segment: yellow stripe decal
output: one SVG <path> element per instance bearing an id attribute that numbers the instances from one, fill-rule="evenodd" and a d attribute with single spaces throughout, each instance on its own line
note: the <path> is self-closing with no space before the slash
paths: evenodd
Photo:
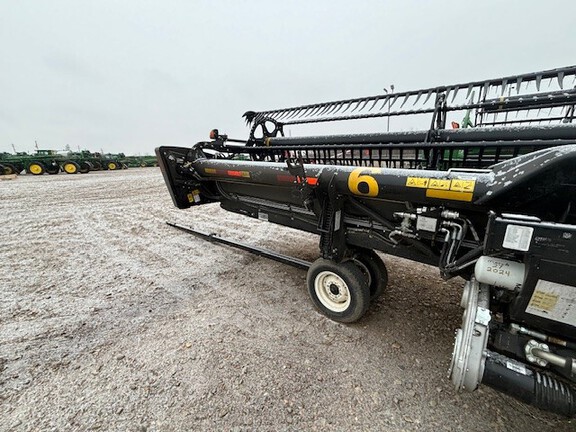
<path id="1" fill-rule="evenodd" d="M 208 174 L 216 174 L 216 169 L 212 168 L 205 168 L 205 173 Z"/>
<path id="2" fill-rule="evenodd" d="M 452 191 L 443 190 L 435 189 L 426 189 L 426 196 L 430 198 L 435 198 L 451 200 L 471 202 L 473 198 L 473 193 Z"/>
<path id="3" fill-rule="evenodd" d="M 472 194 L 474 192 L 476 180 L 446 179 L 427 178 L 417 177 L 407 177 L 406 184 L 407 187 L 422 188 L 429 190 L 441 191 L 460 192 L 468 194 Z M 438 193 L 433 195 L 426 194 L 430 197 L 439 197 Z M 451 195 L 454 196 L 458 196 L 453 194 L 445 194 L 445 196 Z M 465 199 L 469 201 L 471 200 Z"/>

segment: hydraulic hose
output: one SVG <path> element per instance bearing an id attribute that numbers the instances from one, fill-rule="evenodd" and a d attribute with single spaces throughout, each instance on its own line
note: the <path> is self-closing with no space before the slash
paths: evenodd
<path id="1" fill-rule="evenodd" d="M 569 417 L 574 417 L 576 413 L 576 392 L 573 387 L 553 377 L 535 370 L 530 369 L 519 363 L 502 355 L 488 351 L 483 375 L 482 383 L 511 396 L 541 409 L 551 411 Z"/>

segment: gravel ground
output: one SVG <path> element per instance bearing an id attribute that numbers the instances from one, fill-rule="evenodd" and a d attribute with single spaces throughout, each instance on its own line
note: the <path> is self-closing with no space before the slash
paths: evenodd
<path id="1" fill-rule="evenodd" d="M 471 394 L 455 394 L 447 375 L 455 329 L 461 324 L 460 293 L 462 280 L 443 282 L 433 268 L 384 255 L 391 276 L 388 290 L 360 322 L 347 326 L 327 320 L 314 309 L 305 289 L 305 272 L 246 253 L 201 241 L 165 225 L 166 219 L 311 260 L 317 256 L 317 237 L 228 213 L 213 204 L 181 212 L 173 207 L 158 168 L 81 175 L 25 176 L 0 183 L 0 257 L 0 430 L 109 431 L 229 430 L 442 431 L 575 431 L 574 422 L 534 409 L 485 387 Z"/>

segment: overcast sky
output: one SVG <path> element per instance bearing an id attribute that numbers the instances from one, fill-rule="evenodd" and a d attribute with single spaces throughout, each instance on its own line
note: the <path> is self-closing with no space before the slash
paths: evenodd
<path id="1" fill-rule="evenodd" d="M 150 155 L 158 145 L 189 145 L 207 138 L 209 130 L 216 127 L 236 138 L 247 138 L 248 132 L 241 117 L 244 112 L 383 93 L 382 88 L 393 83 L 398 91 L 482 79 L 576 64 L 576 1 L 558 1 L 415 1 L 340 1 L 124 0 L 0 0 L 0 151 L 31 151 L 36 139 L 41 149 L 77 148 Z"/>

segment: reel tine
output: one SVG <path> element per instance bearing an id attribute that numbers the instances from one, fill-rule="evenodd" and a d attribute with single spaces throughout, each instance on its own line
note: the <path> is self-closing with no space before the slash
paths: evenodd
<path id="1" fill-rule="evenodd" d="M 522 78 L 523 77 L 519 76 L 516 81 L 516 90 L 517 94 L 519 94 L 522 82 Z"/>
<path id="2" fill-rule="evenodd" d="M 407 102 L 411 95 L 410 94 L 406 94 L 408 95 L 405 95 L 404 99 L 399 109 L 401 109 L 405 104 Z"/>
<path id="3" fill-rule="evenodd" d="M 322 109 L 323 105 L 324 104 L 318 104 L 318 106 L 308 115 L 311 116 L 316 116 L 321 109 Z"/>
<path id="4" fill-rule="evenodd" d="M 458 86 L 454 88 L 454 92 L 452 98 L 451 103 L 453 103 L 457 95 L 460 88 L 459 86 Z"/>
<path id="5" fill-rule="evenodd" d="M 362 106 L 359 110 L 359 112 L 362 112 L 368 103 L 370 99 L 368 98 L 364 100 L 364 104 Z"/>
<path id="6" fill-rule="evenodd" d="M 370 107 L 368 111 L 370 112 L 376 105 L 376 104 L 382 99 L 378 97 L 378 98 L 375 99 L 374 102 L 371 107 Z"/>
<path id="7" fill-rule="evenodd" d="M 561 90 L 562 88 L 563 90 L 563 86 L 564 72 L 560 71 L 557 76 L 558 84 Z"/>
<path id="8" fill-rule="evenodd" d="M 293 110 L 285 110 L 285 111 L 281 113 L 277 118 L 276 116 L 276 120 L 285 119 L 288 117 Z"/>
<path id="9" fill-rule="evenodd" d="M 355 112 L 358 108 L 360 105 L 362 101 L 358 101 L 356 105 L 352 110 L 351 113 Z"/>
<path id="10" fill-rule="evenodd" d="M 427 103 L 431 96 L 434 91 L 434 90 L 430 89 L 432 90 L 429 90 L 423 103 L 425 104 Z"/>
<path id="11" fill-rule="evenodd" d="M 536 85 L 537 91 L 540 91 L 540 86 L 542 78 L 542 75 L 540 74 L 536 76 Z"/>
<path id="12" fill-rule="evenodd" d="M 489 81 L 486 81 L 484 84 L 483 91 L 484 89 L 484 97 L 486 97 L 487 96 L 491 86 Z"/>
<path id="13" fill-rule="evenodd" d="M 418 102 L 421 97 L 423 93 L 422 91 L 419 91 L 417 94 L 415 101 L 413 103 L 413 107 Z"/>
<path id="14" fill-rule="evenodd" d="M 474 88 L 474 86 L 473 84 L 469 84 L 467 89 L 466 100 L 469 100 L 471 94 Z"/>
<path id="15" fill-rule="evenodd" d="M 384 101 L 382 105 L 379 109 L 378 111 L 380 111 L 385 107 L 388 102 L 390 98 L 391 97 L 387 96 L 384 99 Z"/>
<path id="16" fill-rule="evenodd" d="M 299 118 L 306 117 L 313 108 L 314 107 L 308 107 L 299 117 Z"/>
<path id="17" fill-rule="evenodd" d="M 501 86 L 502 88 L 502 95 L 505 95 L 506 93 L 506 91 L 508 83 L 506 79 L 505 78 L 502 82 Z"/>
<path id="18" fill-rule="evenodd" d="M 335 103 L 331 109 L 327 112 L 326 111 L 327 116 L 328 114 L 332 114 L 339 111 L 339 108 L 344 104 L 342 103 Z"/>
<path id="19" fill-rule="evenodd" d="M 295 109 L 293 113 L 293 114 L 286 118 L 288 119 L 286 120 L 291 119 L 297 116 L 300 111 L 302 111 L 302 108 L 298 109 Z"/>
<path id="20" fill-rule="evenodd" d="M 342 114 L 346 112 L 349 109 L 353 102 L 351 101 L 350 101 L 344 110 L 343 112 L 342 110 Z"/>
<path id="21" fill-rule="evenodd" d="M 320 116 L 324 115 L 333 105 L 332 103 L 327 103 L 322 111 L 321 111 L 316 115 Z"/>

